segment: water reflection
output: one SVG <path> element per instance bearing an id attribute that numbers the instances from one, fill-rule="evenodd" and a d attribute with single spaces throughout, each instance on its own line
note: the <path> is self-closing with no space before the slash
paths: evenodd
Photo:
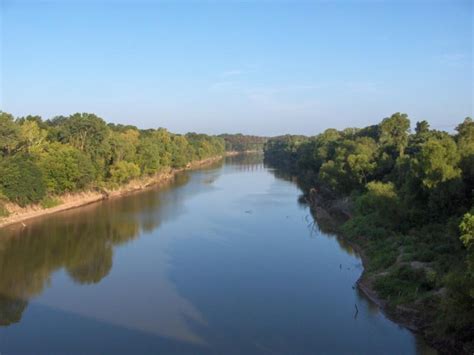
<path id="1" fill-rule="evenodd" d="M 324 222 L 311 225 L 312 218 L 306 205 L 297 203 L 298 187 L 263 165 L 261 155 L 246 155 L 228 158 L 225 165 L 219 163 L 199 171 L 182 173 L 168 186 L 30 221 L 25 228 L 14 226 L 0 231 L 0 327 L 0 350 L 9 353 L 63 353 L 72 349 L 79 353 L 247 353 L 381 353 L 389 349 L 402 353 L 416 353 L 412 335 L 387 320 L 351 287 L 361 272 L 360 263 L 348 245 L 340 244 L 349 253 L 343 253 L 332 236 L 324 234 Z M 360 314 L 354 319 L 354 302 L 359 306 Z"/>
<path id="2" fill-rule="evenodd" d="M 111 201 L 101 202 L 37 219 L 26 221 L 26 227 L 15 225 L 0 230 L 0 326 L 6 326 L 20 321 L 29 299 L 39 295 L 50 285 L 51 276 L 55 271 L 64 269 L 75 283 L 86 285 L 98 283 L 106 277 L 112 269 L 114 248 L 134 240 L 142 233 L 150 232 L 158 228 L 163 221 L 178 216 L 183 195 L 173 193 L 174 189 L 189 183 L 189 174 L 185 172 L 177 175 L 171 184 L 162 188 L 132 195 Z"/>
<path id="3" fill-rule="evenodd" d="M 6 296 L 0 294 L 0 326 L 7 326 L 20 321 L 22 314 L 24 310 L 27 305 L 27 302 L 21 299 L 17 299 Z"/>

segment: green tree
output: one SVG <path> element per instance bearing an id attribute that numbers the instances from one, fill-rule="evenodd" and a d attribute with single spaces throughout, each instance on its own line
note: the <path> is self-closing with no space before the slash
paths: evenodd
<path id="1" fill-rule="evenodd" d="M 20 136 L 22 147 L 26 152 L 33 154 L 39 154 L 44 148 L 47 142 L 47 130 L 40 128 L 40 127 L 36 120 L 25 120 L 19 125 L 20 131 Z"/>
<path id="2" fill-rule="evenodd" d="M 432 188 L 436 187 L 443 182 L 461 177 L 461 171 L 458 166 L 459 161 L 460 159 L 455 142 L 452 138 L 447 135 L 440 139 L 432 138 L 423 144 L 418 158 L 420 173 L 423 185 L 427 188 Z"/>
<path id="3" fill-rule="evenodd" d="M 47 187 L 48 191 L 57 194 L 79 190 L 84 188 L 93 182 L 96 175 L 95 168 L 85 153 L 72 146 L 56 142 L 48 145 L 45 152 L 40 155 L 39 166 L 42 172 L 43 178 Z"/>
<path id="4" fill-rule="evenodd" d="M 474 246 L 474 213 L 466 213 L 463 217 L 463 218 L 460 224 L 461 236 L 460 238 L 466 248 L 470 248 L 470 247 Z"/>
<path id="5" fill-rule="evenodd" d="M 6 155 L 10 155 L 16 148 L 19 144 L 20 140 L 20 130 L 18 126 L 14 121 L 13 115 L 0 111 L 0 153 L 5 156 Z"/>
<path id="6" fill-rule="evenodd" d="M 402 156 L 406 147 L 408 143 L 408 135 L 410 126 L 410 122 L 407 115 L 399 113 L 395 113 L 390 118 L 386 118 L 379 124 L 380 130 L 380 142 L 385 148 L 391 154 L 394 159 L 398 156 Z"/>
<path id="7" fill-rule="evenodd" d="M 135 163 L 124 161 L 120 161 L 110 167 L 110 173 L 111 175 L 110 180 L 118 184 L 122 184 L 130 181 L 131 180 L 140 176 L 140 168 Z"/>
<path id="8" fill-rule="evenodd" d="M 61 118 L 56 119 L 55 123 L 57 131 L 57 135 L 60 142 L 69 144 L 85 153 L 91 158 L 93 163 L 96 167 L 96 171 L 98 174 L 97 179 L 105 175 L 105 163 L 110 160 L 110 152 L 109 137 L 110 129 L 103 120 L 94 114 L 82 113 L 77 113 L 65 119 Z"/>
<path id="9" fill-rule="evenodd" d="M 30 203 L 37 203 L 44 197 L 46 189 L 45 188 L 42 177 L 42 173 L 31 157 L 25 154 L 17 154 L 13 156 L 3 159 L 0 163 L 0 188 L 10 201 L 18 203 L 20 206 L 24 206 Z"/>
<path id="10" fill-rule="evenodd" d="M 136 158 L 136 152 L 139 141 L 140 134 L 137 130 L 133 129 L 129 129 L 120 132 L 114 131 L 110 134 L 109 142 L 111 149 L 111 155 L 112 163 L 122 161 L 120 160 L 125 160 L 130 162 L 134 162 Z"/>
<path id="11" fill-rule="evenodd" d="M 193 153 L 192 147 L 190 145 L 187 139 L 183 136 L 179 135 L 175 135 L 172 139 L 171 149 L 171 158 L 172 156 L 171 166 L 174 168 L 179 168 L 184 167 L 191 161 Z"/>
<path id="12" fill-rule="evenodd" d="M 376 166 L 375 158 L 376 156 L 377 146 L 375 142 L 372 138 L 367 137 L 363 137 L 356 140 L 356 144 L 352 153 L 348 155 L 347 160 L 348 165 L 355 179 L 359 184 L 364 185 L 366 184 L 375 170 Z"/>
<path id="13" fill-rule="evenodd" d="M 458 133 L 456 137 L 459 153 L 461 157 L 460 163 L 459 165 L 462 170 L 463 179 L 465 183 L 466 187 L 466 192 L 468 200 L 472 201 L 473 197 L 474 183 L 474 123 L 472 119 L 468 117 L 459 125 L 458 125 L 456 129 Z"/>

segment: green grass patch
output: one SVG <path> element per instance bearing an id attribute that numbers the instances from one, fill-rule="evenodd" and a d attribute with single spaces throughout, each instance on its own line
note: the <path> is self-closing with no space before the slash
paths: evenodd
<path id="1" fill-rule="evenodd" d="M 403 265 L 396 268 L 384 276 L 379 277 L 374 284 L 375 290 L 378 292 L 380 296 L 389 301 L 391 305 L 403 304 L 412 302 L 421 297 L 421 296 L 435 287 L 436 274 L 427 275 L 425 271 L 421 269 L 416 270 L 406 265 Z"/>
<path id="2" fill-rule="evenodd" d="M 42 199 L 40 203 L 43 208 L 48 209 L 46 208 L 51 208 L 57 206 L 61 204 L 61 201 L 57 198 L 49 196 L 46 196 L 46 197 Z"/>
<path id="3" fill-rule="evenodd" d="M 0 202 L 0 218 L 8 217 L 9 216 L 9 212 L 6 208 L 2 202 Z"/>
<path id="4" fill-rule="evenodd" d="M 373 240 L 369 242 L 366 249 L 366 253 L 369 260 L 368 271 L 383 271 L 387 269 L 395 263 L 399 254 L 399 248 L 398 244 L 396 240 L 384 239 L 380 239 L 378 240 Z"/>

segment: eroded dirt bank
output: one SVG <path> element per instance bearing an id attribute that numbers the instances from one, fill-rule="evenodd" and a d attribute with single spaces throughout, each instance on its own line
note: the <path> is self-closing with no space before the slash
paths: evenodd
<path id="1" fill-rule="evenodd" d="M 160 185 L 170 182 L 178 172 L 189 170 L 209 165 L 220 160 L 225 156 L 232 156 L 240 154 L 239 152 L 228 152 L 223 156 L 219 156 L 189 163 L 185 168 L 175 169 L 169 169 L 158 174 L 133 180 L 126 184 L 116 189 L 100 189 L 67 194 L 57 197 L 61 204 L 50 208 L 45 208 L 38 204 L 21 207 L 12 203 L 7 203 L 5 206 L 9 212 L 9 216 L 0 219 L 0 228 L 17 223 L 21 223 L 26 224 L 27 220 L 38 217 L 55 213 L 62 211 L 87 205 L 99 201 L 107 199 L 116 198 L 153 186 Z"/>

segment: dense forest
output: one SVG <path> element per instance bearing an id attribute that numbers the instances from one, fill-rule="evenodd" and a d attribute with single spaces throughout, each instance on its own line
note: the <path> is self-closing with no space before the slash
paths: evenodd
<path id="1" fill-rule="evenodd" d="M 472 352 L 474 328 L 474 215 L 473 200 L 474 178 L 474 123 L 470 117 L 460 123 L 453 134 L 432 129 L 426 121 L 417 122 L 414 132 L 410 132 L 410 121 L 405 114 L 396 113 L 378 124 L 360 129 L 350 128 L 342 130 L 328 129 L 315 137 L 287 136 L 272 138 L 265 144 L 265 160 L 273 166 L 297 176 L 311 203 L 311 196 L 323 201 L 334 210 L 345 210 L 347 217 L 338 231 L 346 239 L 361 247 L 368 259 L 367 276 L 378 295 L 389 303 L 388 309 L 394 313 L 409 310 L 422 314 L 419 326 L 426 337 L 437 343 L 440 348 L 453 349 L 457 352 Z"/>
<path id="2" fill-rule="evenodd" d="M 167 169 L 184 167 L 191 162 L 221 155 L 225 152 L 225 142 L 223 138 L 203 134 L 189 133 L 185 135 L 173 134 L 162 128 L 142 130 L 130 125 L 108 124 L 97 115 L 85 113 L 77 113 L 67 117 L 61 116 L 45 121 L 40 116 L 30 116 L 15 118 L 10 114 L 0 111 L 0 218 L 9 212 L 2 206 L 8 201 L 23 206 L 34 203 L 41 203 L 45 208 L 55 204 L 54 196 L 86 189 L 107 187 L 112 188 L 136 178 L 156 174 Z"/>
<path id="3" fill-rule="evenodd" d="M 224 139 L 225 143 L 226 150 L 229 151 L 245 152 L 252 151 L 263 151 L 264 145 L 268 138 L 264 137 L 249 135 L 244 135 L 239 133 L 237 134 L 222 134 L 218 136 Z"/>

